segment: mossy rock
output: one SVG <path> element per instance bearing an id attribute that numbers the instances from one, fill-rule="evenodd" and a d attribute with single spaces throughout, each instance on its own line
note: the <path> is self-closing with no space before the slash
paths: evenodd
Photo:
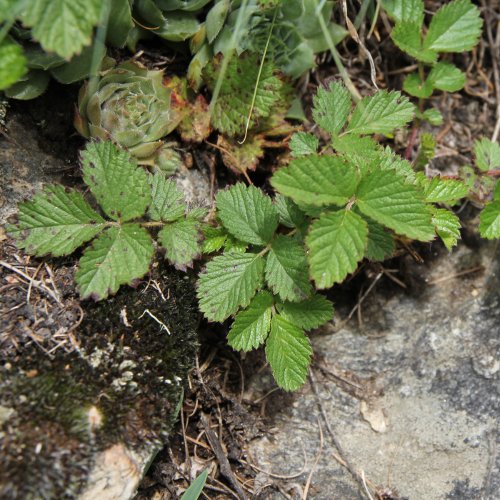
<path id="1" fill-rule="evenodd" d="M 73 334 L 74 347 L 70 352 L 60 349 L 51 354 L 34 342 L 22 343 L 4 359 L 0 371 L 0 498 L 21 499 L 48 498 L 128 498 L 132 496 L 148 462 L 166 441 L 177 416 L 188 370 L 193 366 L 197 346 L 196 331 L 198 315 L 193 287 L 187 276 L 176 272 L 161 263 L 152 269 L 149 282 L 144 282 L 136 288 L 123 287 L 115 297 L 100 303 L 83 302 L 85 319 Z"/>

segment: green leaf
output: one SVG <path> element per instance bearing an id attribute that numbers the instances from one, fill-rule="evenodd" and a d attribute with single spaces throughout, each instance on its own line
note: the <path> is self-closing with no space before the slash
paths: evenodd
<path id="1" fill-rule="evenodd" d="M 366 253 L 367 258 L 374 261 L 383 261 L 387 258 L 392 256 L 395 250 L 395 243 L 393 235 L 387 231 L 384 227 L 371 219 L 367 219 L 368 229 L 368 241 Z"/>
<path id="2" fill-rule="evenodd" d="M 429 133 L 421 133 L 420 142 L 420 147 L 419 152 L 414 164 L 416 170 L 423 170 L 435 156 L 435 152 L 437 143 L 433 135 Z M 418 176 L 423 176 L 424 180 L 426 178 L 425 174 L 419 172 Z"/>
<path id="3" fill-rule="evenodd" d="M 377 222 L 390 228 L 396 232 L 421 241 L 431 241 L 435 236 L 433 226 L 431 222 L 431 215 L 420 194 L 414 185 L 405 183 L 404 179 L 388 170 L 380 172 L 374 172 L 369 174 L 361 180 L 356 196 L 359 209 L 366 215 L 372 218 Z"/>
<path id="4" fill-rule="evenodd" d="M 360 157 L 363 163 L 368 158 L 372 159 L 378 156 L 377 145 L 375 141 L 370 137 L 362 137 L 358 135 L 350 135 L 336 136 L 332 138 L 332 145 L 335 150 L 352 158 L 353 155 Z"/>
<path id="5" fill-rule="evenodd" d="M 318 327 L 332 320 L 334 311 L 333 304 L 322 295 L 317 294 L 301 302 L 286 302 L 277 305 L 280 315 L 289 322 L 305 330 L 310 330 Z"/>
<path id="6" fill-rule="evenodd" d="M 82 154 L 83 178 L 105 213 L 114 220 L 126 221 L 143 216 L 151 200 L 151 192 L 147 173 L 135 163 L 127 152 L 120 149 L 111 142 L 88 142 Z"/>
<path id="7" fill-rule="evenodd" d="M 92 246 L 85 250 L 80 261 L 80 268 L 76 274 L 76 280 L 79 290 L 82 299 L 93 297 L 99 300 L 117 292 L 121 284 L 129 284 L 142 277 L 147 273 L 154 251 L 152 240 L 146 230 L 137 224 L 124 224 L 124 225 L 110 227 L 93 242 Z"/>
<path id="8" fill-rule="evenodd" d="M 265 290 L 257 294 L 252 300 L 248 308 L 237 315 L 228 335 L 228 343 L 233 349 L 247 351 L 257 348 L 264 343 L 269 332 L 271 324 L 272 308 L 274 300 L 271 294 Z"/>
<path id="9" fill-rule="evenodd" d="M 229 252 L 214 258 L 207 264 L 206 271 L 199 277 L 197 294 L 200 309 L 208 320 L 221 322 L 236 312 L 241 307 L 245 307 L 249 304 L 257 289 L 261 287 L 263 279 L 264 259 L 257 254 L 249 253 Z"/>
<path id="10" fill-rule="evenodd" d="M 481 34 L 482 26 L 482 21 L 478 8 L 472 4 L 470 0 L 453 0 L 440 8 L 433 16 L 427 33 L 423 43 L 423 48 L 433 50 L 439 52 L 461 52 L 471 50 L 477 43 Z"/>
<path id="11" fill-rule="evenodd" d="M 85 47 L 79 55 L 73 57 L 71 61 L 55 67 L 50 70 L 50 74 L 58 81 L 64 84 L 70 84 L 88 78 L 91 72 L 91 68 L 95 55 L 94 47 L 90 46 L 91 47 Z M 101 55 L 105 58 L 105 52 Z"/>
<path id="12" fill-rule="evenodd" d="M 432 221 L 438 235 L 442 240 L 448 250 L 455 246 L 460 238 L 460 229 L 461 225 L 457 216 L 448 210 L 440 208 L 434 208 L 433 212 Z"/>
<path id="13" fill-rule="evenodd" d="M 443 117 L 440 111 L 434 108 L 431 108 L 426 110 L 420 115 L 418 112 L 417 115 L 418 117 L 428 122 L 432 125 L 437 126 L 442 125 L 443 121 Z"/>
<path id="14" fill-rule="evenodd" d="M 477 166 L 483 171 L 493 170 L 500 167 L 500 145 L 493 142 L 486 138 L 483 138 L 474 142 L 474 151 Z"/>
<path id="15" fill-rule="evenodd" d="M 3 91 L 8 98 L 23 100 L 29 100 L 34 99 L 44 93 L 48 86 L 50 79 L 50 75 L 48 72 L 39 70 L 30 70 L 15 83 Z"/>
<path id="16" fill-rule="evenodd" d="M 395 172 L 408 183 L 413 184 L 415 180 L 415 173 L 410 163 L 406 160 L 397 154 L 388 146 L 380 153 L 380 154 L 374 165 L 372 163 L 371 167 L 382 170 L 393 171 Z"/>
<path id="17" fill-rule="evenodd" d="M 208 41 L 211 44 L 215 39 L 224 25 L 227 16 L 230 8 L 230 0 L 221 0 L 212 7 L 208 13 L 206 17 L 206 33 Z"/>
<path id="18" fill-rule="evenodd" d="M 198 500 L 205 485 L 207 479 L 208 473 L 208 469 L 203 470 L 191 484 L 187 490 L 182 494 L 181 500 Z"/>
<path id="19" fill-rule="evenodd" d="M 333 136 L 337 135 L 344 125 L 351 110 L 352 103 L 349 91 L 343 84 L 336 82 L 331 82 L 328 90 L 321 87 L 318 89 L 317 93 L 313 98 L 313 107 L 312 111 L 314 120 L 318 125 Z"/>
<path id="20" fill-rule="evenodd" d="M 388 13 L 392 19 L 399 23 L 400 22 L 412 21 L 421 26 L 423 22 L 424 14 L 424 4 L 423 0 L 383 0 L 382 4 L 384 8 Z"/>
<path id="21" fill-rule="evenodd" d="M 289 142 L 289 146 L 291 151 L 292 156 L 296 157 L 305 156 L 316 153 L 318 149 L 319 145 L 319 139 L 314 135 L 304 132 L 298 132 L 293 134 Z"/>
<path id="22" fill-rule="evenodd" d="M 131 10 L 131 4 L 129 0 L 111 0 L 110 10 L 106 36 L 107 43 L 115 47 L 122 48 L 124 47 L 127 41 L 128 35 L 134 26 Z"/>
<path id="23" fill-rule="evenodd" d="M 202 251 L 201 242 L 202 236 L 200 224 L 197 220 L 187 218 L 175 221 L 164 226 L 158 235 L 158 240 L 161 245 L 166 251 L 166 258 L 178 269 L 185 271 L 187 267 L 191 267 L 194 260 L 200 256 Z"/>
<path id="24" fill-rule="evenodd" d="M 270 198 L 257 188 L 253 186 L 246 187 L 243 183 L 238 183 L 229 189 L 218 193 L 216 199 L 216 204 L 219 216 L 223 224 L 232 235 L 241 240 L 250 243 L 261 245 L 268 243 L 272 237 L 278 225 L 278 213 Z"/>
<path id="25" fill-rule="evenodd" d="M 464 87 L 466 78 L 464 73 L 458 69 L 455 65 L 443 62 L 438 62 L 432 69 L 428 76 L 428 80 L 433 88 L 449 92 L 455 92 L 460 90 Z"/>
<path id="26" fill-rule="evenodd" d="M 166 178 L 162 173 L 156 173 L 150 179 L 152 195 L 152 199 L 148 214 L 151 219 L 155 221 L 165 221 L 169 222 L 177 220 L 185 214 L 187 208 L 184 199 L 184 195 L 177 187 L 175 182 Z"/>
<path id="27" fill-rule="evenodd" d="M 35 40 L 39 41 L 46 52 L 54 52 L 68 60 L 74 55 L 79 53 L 84 46 L 90 44 L 93 27 L 98 23 L 102 4 L 100 0 L 29 0 L 25 5 L 21 18 L 24 25 L 32 28 L 32 35 Z"/>
<path id="28" fill-rule="evenodd" d="M 50 253 L 54 256 L 68 255 L 85 242 L 90 240 L 103 229 L 105 221 L 87 203 L 81 194 L 74 190 L 65 188 L 60 185 L 50 185 L 45 187 L 42 193 L 36 195 L 32 200 L 23 202 L 19 205 L 18 222 L 17 226 L 8 226 L 8 232 L 15 238 L 18 247 L 25 249 L 27 253 L 42 256 Z"/>
<path id="29" fill-rule="evenodd" d="M 309 156 L 293 160 L 288 167 L 279 169 L 271 179 L 271 183 L 276 190 L 289 197 L 297 203 L 303 203 L 318 206 L 335 204 L 342 205 L 346 203 L 354 193 L 359 180 L 359 176 L 355 168 L 340 157 L 309 155 Z"/>
<path id="30" fill-rule="evenodd" d="M 11 42 L 7 37 L 0 42 L 0 91 L 9 87 L 20 79 L 27 72 L 26 63 L 26 58 L 24 57 L 22 48 L 18 44 Z"/>
<path id="31" fill-rule="evenodd" d="M 409 102 L 408 98 L 401 96 L 400 92 L 394 91 L 388 92 L 383 90 L 375 93 L 374 95 L 363 98 L 356 106 L 346 132 L 357 134 L 389 134 L 395 129 L 403 126 L 414 118 L 414 108 L 413 104 Z"/>
<path id="32" fill-rule="evenodd" d="M 435 203 L 444 203 L 452 205 L 462 198 L 466 197 L 468 193 L 468 188 L 465 184 L 458 180 L 452 179 L 446 179 L 436 176 L 429 180 L 425 175 L 420 175 L 418 178 L 420 186 L 421 186 L 424 192 L 425 201 Z"/>
<path id="33" fill-rule="evenodd" d="M 406 76 L 403 83 L 403 90 L 409 94 L 415 97 L 422 98 L 427 98 L 431 96 L 433 90 L 433 86 L 429 78 L 423 82 L 420 77 L 417 73 L 413 73 Z"/>
<path id="34" fill-rule="evenodd" d="M 397 23 L 391 33 L 391 37 L 394 42 L 400 49 L 421 62 L 430 63 L 434 63 L 437 59 L 437 52 L 428 48 L 426 49 L 423 48 L 420 34 L 421 30 L 421 24 L 409 20 L 403 22 Z"/>
<path id="35" fill-rule="evenodd" d="M 269 362 L 275 379 L 278 385 L 285 390 L 290 391 L 294 391 L 304 384 L 306 377 L 312 354 L 312 349 L 309 340 L 301 329 L 286 320 L 279 315 L 275 315 L 272 320 L 271 325 L 271 331 L 268 337 L 265 350 L 267 359 Z"/>
<path id="36" fill-rule="evenodd" d="M 265 272 L 266 281 L 270 289 L 282 299 L 294 302 L 302 300 L 310 296 L 312 289 L 308 276 L 308 267 L 305 252 L 302 246 L 295 240 L 290 237 L 282 235 L 278 235 L 272 243 L 271 248 L 267 257 Z"/>
<path id="37" fill-rule="evenodd" d="M 277 210 L 279 214 L 279 223 L 289 228 L 300 227 L 304 225 L 306 221 L 304 214 L 300 209 L 291 199 L 284 196 L 278 193 L 275 198 L 274 202 Z"/>
<path id="38" fill-rule="evenodd" d="M 349 210 L 342 210 L 324 214 L 311 225 L 309 233 L 306 238 L 306 243 L 309 250 L 309 259 L 311 275 L 315 282 L 318 289 L 330 288 L 334 283 L 341 283 L 347 275 L 355 270 L 359 261 L 363 258 L 367 244 L 368 233 L 367 224 L 359 215 Z"/>
<path id="39" fill-rule="evenodd" d="M 480 214 L 480 219 L 479 230 L 480 234 L 483 238 L 490 239 L 500 238 L 500 200 L 496 200 L 487 204 Z"/>
<path id="40" fill-rule="evenodd" d="M 205 225 L 203 228 L 203 234 L 204 238 L 203 243 L 203 253 L 207 254 L 215 252 L 223 248 L 227 238 L 227 233 L 223 227 L 214 227 Z"/>

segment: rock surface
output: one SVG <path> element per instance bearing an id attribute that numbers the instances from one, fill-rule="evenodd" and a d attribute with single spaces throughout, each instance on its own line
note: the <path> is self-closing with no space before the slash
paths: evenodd
<path id="1" fill-rule="evenodd" d="M 500 273 L 497 247 L 487 243 L 480 249 L 471 249 L 463 245 L 450 256 L 446 255 L 422 267 L 420 275 L 422 290 L 416 297 L 398 293 L 391 296 L 376 287 L 362 305 L 363 328 L 357 327 L 355 318 L 338 332 L 312 337 L 315 356 L 313 379 L 290 403 L 280 408 L 280 394 L 274 396 L 271 434 L 251 444 L 250 453 L 260 469 L 283 475 L 292 475 L 301 471 L 304 464 L 303 449 L 307 459 L 306 471 L 292 480 L 303 487 L 317 457 L 318 463 L 312 474 L 309 497 L 317 499 L 346 499 L 369 498 L 366 491 L 370 489 L 372 497 L 420 499 L 498 499 L 500 489 L 500 460 L 498 435 L 500 355 Z M 357 479 L 336 459 L 341 454 L 348 460 L 357 475 Z M 268 388 L 259 386 L 262 382 L 256 377 L 250 390 L 264 393 Z M 327 428 L 322 411 L 343 452 L 337 449 Z M 263 486 L 270 476 L 259 472 L 259 480 Z M 320 424 L 323 432 L 323 446 L 320 452 Z M 467 272 L 480 266 L 482 271 Z M 271 498 L 283 498 L 278 493 Z"/>

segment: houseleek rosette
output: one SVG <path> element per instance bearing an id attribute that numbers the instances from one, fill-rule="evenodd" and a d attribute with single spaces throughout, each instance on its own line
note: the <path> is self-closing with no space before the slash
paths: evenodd
<path id="1" fill-rule="evenodd" d="M 90 82 L 85 83 L 80 92 L 75 120 L 75 127 L 86 138 L 100 138 L 104 140 L 112 140 L 120 146 L 126 149 L 142 164 L 150 164 L 154 163 L 164 143 L 161 139 L 174 130 L 182 117 L 172 106 L 173 90 L 163 84 L 163 71 L 146 69 L 134 62 L 126 62 L 103 73 L 92 91 Z"/>

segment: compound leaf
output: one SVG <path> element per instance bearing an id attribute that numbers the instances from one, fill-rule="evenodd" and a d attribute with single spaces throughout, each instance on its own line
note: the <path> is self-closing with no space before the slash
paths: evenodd
<path id="1" fill-rule="evenodd" d="M 257 289 L 262 285 L 264 265 L 264 259 L 257 254 L 251 253 L 229 252 L 214 258 L 207 264 L 205 272 L 199 276 L 197 296 L 199 300 L 199 307 L 208 320 L 221 322 L 236 312 L 239 308 L 248 306 Z"/>
<path id="2" fill-rule="evenodd" d="M 219 216 L 223 224 L 232 235 L 241 240 L 250 243 L 262 245 L 270 241 L 278 225 L 278 213 L 270 198 L 261 191 L 253 186 L 248 187 L 241 183 L 237 183 L 229 189 L 219 192 L 216 198 L 216 204 Z"/>
<path id="3" fill-rule="evenodd" d="M 465 74 L 453 64 L 442 62 L 435 64 L 428 76 L 427 80 L 433 88 L 449 92 L 455 92 L 461 90 L 465 84 Z"/>
<path id="4" fill-rule="evenodd" d="M 309 155 L 309 156 L 293 160 L 288 167 L 279 169 L 272 177 L 271 182 L 274 188 L 297 203 L 303 203 L 318 206 L 335 204 L 342 205 L 346 203 L 354 193 L 359 180 L 359 175 L 354 167 L 341 158 L 329 156 Z"/>
<path id="5" fill-rule="evenodd" d="M 300 302 L 285 302 L 277 306 L 279 312 L 282 317 L 302 329 L 309 330 L 319 327 L 332 319 L 334 311 L 333 304 L 322 295 L 316 294 L 310 298 Z"/>
<path id="6" fill-rule="evenodd" d="M 316 136 L 309 133 L 303 132 L 298 132 L 293 134 L 289 142 L 289 146 L 291 151 L 292 156 L 296 157 L 309 155 L 317 152 L 319 145 L 319 140 Z"/>
<path id="7" fill-rule="evenodd" d="M 379 172 L 372 172 L 361 180 L 356 196 L 359 209 L 366 215 L 383 225 L 392 229 L 396 232 L 421 241 L 431 241 L 435 235 L 433 226 L 431 222 L 431 215 L 420 194 L 414 185 L 405 183 L 405 179 L 389 170 Z"/>
<path id="8" fill-rule="evenodd" d="M 312 288 L 308 278 L 307 263 L 305 252 L 302 246 L 295 240 L 290 237 L 279 235 L 273 241 L 266 261 L 265 276 L 269 288 L 283 300 L 293 301 L 294 302 L 303 300 L 311 294 Z"/>
<path id="9" fill-rule="evenodd" d="M 389 134 L 395 129 L 403 126 L 408 122 L 412 120 L 414 115 L 414 105 L 409 102 L 408 98 L 401 96 L 400 92 L 394 91 L 388 92 L 383 90 L 375 93 L 374 95 L 363 98 L 356 106 L 346 131 L 355 134 Z"/>
<path id="10" fill-rule="evenodd" d="M 88 186 L 106 215 L 115 220 L 126 221 L 143 216 L 151 200 L 151 190 L 148 180 L 148 174 L 133 161 L 128 152 L 120 149 L 111 142 L 89 142 L 82 153 L 83 179 Z"/>
<path id="11" fill-rule="evenodd" d="M 474 151 L 477 166 L 483 171 L 492 170 L 496 168 L 500 168 L 500 144 L 493 142 L 487 138 L 483 138 L 474 142 Z"/>
<path id="12" fill-rule="evenodd" d="M 391 256 L 392 256 L 395 250 L 395 243 L 393 235 L 386 230 L 383 226 L 368 218 L 367 222 L 368 226 L 368 242 L 366 252 L 366 257 L 371 260 L 378 261 L 382 261 Z"/>
<path id="13" fill-rule="evenodd" d="M 419 183 L 423 189 L 424 193 L 425 201 L 435 203 L 446 203 L 452 205 L 468 194 L 468 187 L 460 181 L 453 179 L 444 179 L 436 176 L 431 179 L 419 175 L 418 177 Z"/>
<path id="14" fill-rule="evenodd" d="M 270 364 L 275 379 L 278 385 L 285 390 L 290 391 L 298 389 L 305 381 L 312 354 L 312 349 L 309 340 L 302 330 L 279 315 L 275 315 L 271 322 L 271 330 L 266 343 L 266 357 Z"/>
<path id="15" fill-rule="evenodd" d="M 479 9 L 472 4 L 470 0 L 453 0 L 440 8 L 433 16 L 426 36 L 423 42 L 423 46 L 424 50 L 430 49 L 439 52 L 459 52 L 471 50 L 477 43 L 481 34 L 482 24 Z"/>
<path id="16" fill-rule="evenodd" d="M 20 203 L 18 216 L 19 220 L 17 226 L 8 226 L 8 231 L 16 240 L 18 247 L 25 249 L 27 253 L 42 256 L 50 253 L 54 256 L 68 255 L 85 242 L 90 240 L 102 230 L 106 221 L 91 208 L 80 193 L 71 189 L 66 189 L 60 185 L 49 185 L 44 188 L 43 192 L 38 194 L 31 200 Z"/>
<path id="17" fill-rule="evenodd" d="M 324 214 L 312 224 L 306 239 L 306 244 L 309 250 L 309 259 L 311 275 L 318 289 L 330 288 L 334 283 L 341 283 L 347 275 L 355 270 L 359 261 L 363 258 L 367 244 L 368 232 L 367 223 L 357 214 L 348 209 Z"/>
<path id="18" fill-rule="evenodd" d="M 148 213 L 149 217 L 155 221 L 163 221 L 168 222 L 177 220 L 184 215 L 187 207 L 184 201 L 184 195 L 178 188 L 175 182 L 166 178 L 162 173 L 156 173 L 150 179 L 152 198 Z"/>
<path id="19" fill-rule="evenodd" d="M 137 224 L 125 224 L 121 226 L 114 226 L 109 228 L 93 242 L 92 246 L 85 250 L 80 260 L 80 268 L 76 274 L 76 281 L 82 299 L 93 297 L 99 300 L 105 298 L 110 294 L 115 294 L 121 284 L 129 284 L 142 277 L 147 273 L 154 251 L 152 240 L 146 230 Z"/>
<path id="20" fill-rule="evenodd" d="M 264 343 L 270 329 L 271 324 L 272 308 L 274 300 L 271 294 L 266 291 L 260 291 L 252 300 L 248 308 L 238 313 L 228 335 L 228 342 L 234 349 L 238 350 L 249 351 L 258 347 Z"/>
<path id="21" fill-rule="evenodd" d="M 479 231 L 482 237 L 487 239 L 491 239 L 500 238 L 500 200 L 496 200 L 487 204 L 480 214 L 480 218 Z"/>
<path id="22" fill-rule="evenodd" d="M 158 235 L 158 240 L 161 245 L 166 251 L 166 257 L 177 269 L 184 270 L 192 265 L 193 260 L 200 256 L 202 251 L 201 244 L 202 235 L 200 224 L 197 220 L 187 218 L 178 220 L 164 226 Z"/>
<path id="23" fill-rule="evenodd" d="M 289 198 L 282 195 L 278 193 L 275 198 L 274 202 L 279 215 L 279 220 L 281 224 L 289 228 L 300 227 L 304 225 L 306 220 L 304 214 L 296 204 Z"/>
<path id="24" fill-rule="evenodd" d="M 334 136 L 341 130 L 345 123 L 351 110 L 352 103 L 349 91 L 344 85 L 338 82 L 331 82 L 328 89 L 320 87 L 313 99 L 313 107 L 312 111 L 314 120 L 322 129 Z"/>
<path id="25" fill-rule="evenodd" d="M 443 242 L 448 250 L 457 244 L 458 239 L 460 239 L 460 229 L 461 225 L 457 216 L 448 210 L 439 208 L 435 208 L 433 212 L 432 222 L 435 226 L 436 232 Z"/>

